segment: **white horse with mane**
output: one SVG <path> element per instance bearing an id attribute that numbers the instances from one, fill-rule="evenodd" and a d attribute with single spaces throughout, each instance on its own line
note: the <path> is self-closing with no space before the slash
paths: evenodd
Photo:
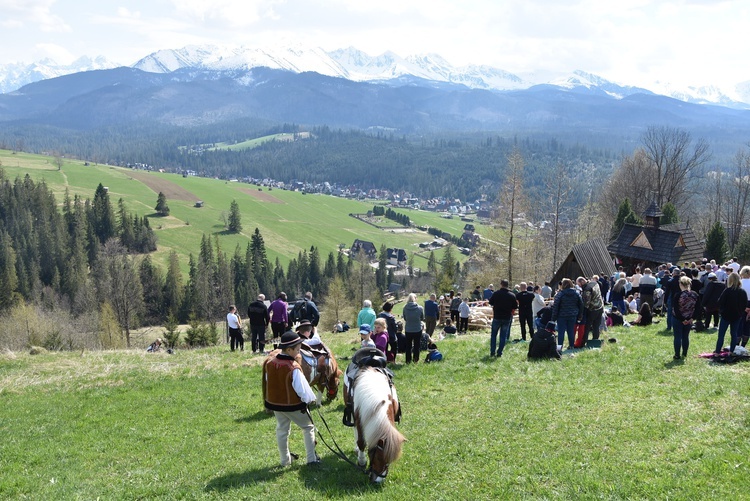
<path id="1" fill-rule="evenodd" d="M 369 367 L 365 367 L 360 370 L 353 383 L 353 401 L 356 448 L 359 465 L 364 467 L 367 463 L 366 448 L 369 443 L 368 453 L 370 465 L 368 471 L 371 481 L 379 483 L 386 478 L 390 464 L 400 457 L 405 438 L 397 429 L 394 424 L 400 414 L 400 407 L 396 390 L 387 376 L 379 370 Z"/>

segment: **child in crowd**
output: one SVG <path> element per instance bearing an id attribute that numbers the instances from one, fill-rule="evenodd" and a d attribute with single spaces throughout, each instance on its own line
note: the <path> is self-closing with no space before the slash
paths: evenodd
<path id="1" fill-rule="evenodd" d="M 464 297 L 458 309 L 459 311 L 459 320 L 458 333 L 468 333 L 468 324 L 470 313 L 470 308 L 468 304 L 468 298 Z"/>
<path id="2" fill-rule="evenodd" d="M 441 338 L 445 338 L 447 336 L 452 335 L 450 336 L 458 334 L 457 333 L 457 329 L 452 323 L 450 319 L 446 319 L 444 328 L 441 334 Z"/>
<path id="3" fill-rule="evenodd" d="M 427 355 L 425 358 L 425 363 L 440 361 L 443 359 L 443 355 L 438 349 L 435 343 L 430 342 L 428 345 Z"/>
<path id="4" fill-rule="evenodd" d="M 374 331 L 370 336 L 375 345 L 375 347 L 384 353 L 387 353 L 388 335 L 386 321 L 384 318 L 376 318 L 374 322 Z"/>
<path id="5" fill-rule="evenodd" d="M 362 324 L 359 329 L 359 332 L 361 340 L 361 347 L 364 348 L 370 347 L 373 348 L 377 348 L 374 342 L 371 338 L 371 328 L 369 324 Z"/>

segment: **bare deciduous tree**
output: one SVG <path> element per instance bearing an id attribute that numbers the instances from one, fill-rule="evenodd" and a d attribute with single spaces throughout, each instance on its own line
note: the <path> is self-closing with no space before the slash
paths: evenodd
<path id="1" fill-rule="evenodd" d="M 513 263 L 514 251 L 514 239 L 516 235 L 516 220 L 519 214 L 525 211 L 528 206 L 527 200 L 523 191 L 523 172 L 525 165 L 524 159 L 518 148 L 514 148 L 509 154 L 507 158 L 507 163 L 506 177 L 500 195 L 500 202 L 508 223 L 508 257 L 507 261 L 508 271 L 508 281 L 512 282 Z"/>
<path id="2" fill-rule="evenodd" d="M 699 168 L 709 160 L 710 156 L 709 145 L 705 140 L 699 139 L 694 143 L 689 132 L 677 128 L 666 126 L 650 126 L 644 134 L 642 140 L 643 145 L 646 156 L 655 168 L 655 194 L 656 202 L 661 206 L 669 201 L 679 209 L 686 205 L 689 201 L 686 194 L 691 176 L 697 172 Z"/>
<path id="3" fill-rule="evenodd" d="M 126 250 L 117 239 L 109 239 L 102 248 L 99 262 L 98 285 L 101 299 L 109 301 L 115 314 L 118 323 L 124 332 L 127 347 L 130 347 L 130 329 L 138 326 L 138 319 L 143 307 L 143 293 L 137 266 L 132 257 L 128 255 Z"/>
<path id="4" fill-rule="evenodd" d="M 739 150 L 733 160 L 733 170 L 730 174 L 729 181 L 723 183 L 724 192 L 721 198 L 724 209 L 724 214 L 728 236 L 728 242 L 730 249 L 735 249 L 739 239 L 747 214 L 748 201 L 750 203 L 750 152 L 747 150 Z"/>

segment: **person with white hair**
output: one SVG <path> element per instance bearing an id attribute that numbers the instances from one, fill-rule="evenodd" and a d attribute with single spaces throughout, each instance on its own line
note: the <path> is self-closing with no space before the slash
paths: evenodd
<path id="1" fill-rule="evenodd" d="M 372 326 L 376 317 L 376 314 L 369 299 L 363 301 L 363 307 L 360 311 L 357 317 L 357 326 L 360 327 L 364 325 Z"/>

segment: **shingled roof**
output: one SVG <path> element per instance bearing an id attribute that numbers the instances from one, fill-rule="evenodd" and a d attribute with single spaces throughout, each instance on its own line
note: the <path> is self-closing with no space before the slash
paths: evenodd
<path id="1" fill-rule="evenodd" d="M 551 282 L 553 285 L 559 282 L 564 278 L 569 278 L 574 279 L 579 276 L 590 277 L 595 274 L 606 273 L 608 277 L 613 274 L 616 270 L 612 259 L 604 242 L 601 238 L 595 238 L 573 247 L 571 251 L 554 276 Z"/>
<path id="2" fill-rule="evenodd" d="M 671 262 L 675 263 L 687 261 L 700 261 L 703 256 L 703 246 L 698 240 L 692 230 L 684 222 L 662 226 L 657 229 L 629 224 L 625 224 L 616 240 L 606 246 L 609 252 L 619 258 L 626 258 L 654 265 Z"/>

